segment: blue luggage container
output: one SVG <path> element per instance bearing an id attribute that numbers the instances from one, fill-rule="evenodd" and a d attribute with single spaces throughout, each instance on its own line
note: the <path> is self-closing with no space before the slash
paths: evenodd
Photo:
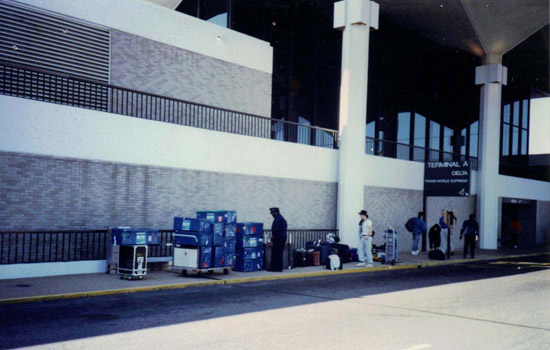
<path id="1" fill-rule="evenodd" d="M 235 264 L 235 254 L 233 253 L 227 253 L 229 254 L 225 254 L 225 266 L 229 267 L 233 267 Z"/>
<path id="2" fill-rule="evenodd" d="M 225 249 L 226 253 L 231 253 L 231 252 L 235 253 L 236 249 L 236 238 L 234 237 L 229 237 L 227 238 L 223 238 L 223 246 Z"/>
<path id="3" fill-rule="evenodd" d="M 235 223 L 231 223 L 224 225 L 224 237 L 235 237 L 236 235 L 237 228 L 237 224 Z"/>
<path id="4" fill-rule="evenodd" d="M 240 259 L 236 259 L 235 262 L 235 266 L 234 264 L 233 270 L 243 272 L 261 271 L 263 268 L 263 259 L 248 259 L 244 260 Z"/>
<path id="5" fill-rule="evenodd" d="M 261 247 L 247 248 L 243 248 L 236 251 L 237 260 L 238 259 L 244 260 L 247 259 L 263 259 L 264 255 L 264 248 L 262 245 Z"/>
<path id="6" fill-rule="evenodd" d="M 211 222 L 220 222 L 225 224 L 232 223 L 236 223 L 237 219 L 237 212 L 233 210 L 211 210 L 207 211 L 197 211 L 197 218 L 205 219 Z"/>
<path id="7" fill-rule="evenodd" d="M 207 233 L 211 232 L 211 225 L 208 221 L 195 218 L 178 217 L 174 217 L 174 231 L 186 231 L 203 232 Z"/>
<path id="8" fill-rule="evenodd" d="M 212 236 L 210 233 L 206 233 L 186 231 L 175 231 L 173 238 L 173 243 L 178 244 L 184 246 L 195 247 L 199 246 L 206 247 L 210 247 L 212 244 Z"/>
<path id="9" fill-rule="evenodd" d="M 201 249 L 200 247 L 199 267 L 202 269 L 208 268 L 212 266 L 212 247 L 202 247 Z"/>
<path id="10" fill-rule="evenodd" d="M 223 230 L 225 225 L 222 223 L 212 223 L 211 226 L 211 230 L 213 238 L 213 245 L 216 246 L 221 246 L 224 244 L 223 239 Z"/>
<path id="11" fill-rule="evenodd" d="M 223 246 L 218 246 L 220 247 L 213 247 L 213 254 L 212 267 L 222 267 L 226 266 L 226 256 L 225 251 Z"/>
<path id="12" fill-rule="evenodd" d="M 263 246 L 264 240 L 264 236 L 262 235 L 250 235 L 252 236 L 237 235 L 236 242 L 236 248 L 243 248 L 256 247 Z"/>
<path id="13" fill-rule="evenodd" d="M 158 230 L 154 229 L 140 228 L 112 228 L 111 231 L 111 236 L 112 244 L 119 245 L 139 245 L 154 244 L 158 244 Z"/>
<path id="14" fill-rule="evenodd" d="M 243 223 L 237 223 L 237 231 L 236 229 L 237 234 L 242 235 L 263 235 L 264 231 L 263 230 L 263 223 L 251 222 L 245 222 Z"/>

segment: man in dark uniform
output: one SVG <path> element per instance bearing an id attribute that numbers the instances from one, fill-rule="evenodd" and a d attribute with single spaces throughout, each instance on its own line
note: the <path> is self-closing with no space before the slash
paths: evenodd
<path id="1" fill-rule="evenodd" d="M 273 247 L 272 247 L 271 268 L 267 271 L 279 272 L 283 272 L 283 253 L 287 238 L 287 223 L 283 216 L 279 213 L 279 208 L 273 207 L 275 208 L 270 208 L 270 212 L 274 219 L 272 226 L 272 239 Z"/>
<path id="2" fill-rule="evenodd" d="M 470 213 L 469 220 L 464 221 L 460 234 L 460 240 L 464 235 L 464 241 L 463 258 L 465 258 L 469 249 L 470 251 L 471 258 L 475 258 L 475 249 L 476 243 L 479 238 L 479 225 L 475 219 L 475 215 Z"/>

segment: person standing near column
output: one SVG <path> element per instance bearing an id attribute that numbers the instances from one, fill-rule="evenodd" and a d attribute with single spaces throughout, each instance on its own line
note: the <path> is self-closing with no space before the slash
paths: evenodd
<path id="1" fill-rule="evenodd" d="M 413 236 L 413 245 L 411 250 L 411 254 L 414 255 L 418 255 L 420 250 L 419 249 L 419 245 L 420 237 L 427 232 L 427 228 L 426 224 L 423 219 L 424 213 L 420 211 L 414 221 L 414 227 L 412 232 Z"/>
<path id="2" fill-rule="evenodd" d="M 271 265 L 268 271 L 277 272 L 283 272 L 283 253 L 287 238 L 287 223 L 284 217 L 280 213 L 279 208 L 275 207 L 270 208 L 270 212 L 274 219 L 272 226 L 272 243 L 273 243 L 271 259 Z"/>
<path id="3" fill-rule="evenodd" d="M 476 243 L 479 238 L 479 225 L 475 219 L 475 214 L 470 214 L 468 220 L 464 221 L 461 230 L 460 235 L 460 239 L 464 238 L 463 258 L 466 258 L 468 250 L 469 248 L 470 252 L 471 258 L 475 258 L 475 249 Z"/>
<path id="4" fill-rule="evenodd" d="M 359 262 L 356 266 L 362 267 L 366 266 L 371 268 L 373 265 L 372 247 L 373 237 L 373 223 L 368 217 L 367 211 L 361 210 L 359 213 L 360 217 L 359 228 L 359 245 L 358 250 Z"/>

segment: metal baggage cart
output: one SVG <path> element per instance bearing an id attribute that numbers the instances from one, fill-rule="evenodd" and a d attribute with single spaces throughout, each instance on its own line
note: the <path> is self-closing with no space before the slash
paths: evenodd
<path id="1" fill-rule="evenodd" d="M 398 233 L 390 226 L 384 231 L 386 240 L 385 257 L 385 263 L 393 265 L 397 262 L 398 256 L 398 248 L 397 244 L 398 238 Z"/>
<path id="2" fill-rule="evenodd" d="M 172 270 L 185 276 L 192 272 L 198 275 L 205 273 L 223 272 L 223 274 L 229 274 L 229 266 L 219 267 L 203 267 L 201 263 L 201 257 L 204 257 L 204 250 L 213 248 L 211 247 L 201 247 L 197 237 L 193 235 L 183 234 L 175 234 L 173 236 L 184 237 L 194 242 L 194 244 L 173 244 L 173 255 Z M 212 256 L 209 261 L 212 262 Z"/>
<path id="3" fill-rule="evenodd" d="M 117 272 L 121 277 L 121 279 L 127 278 L 129 281 L 135 277 L 140 280 L 146 275 L 147 269 L 147 257 L 148 245 L 121 245 L 119 248 Z"/>

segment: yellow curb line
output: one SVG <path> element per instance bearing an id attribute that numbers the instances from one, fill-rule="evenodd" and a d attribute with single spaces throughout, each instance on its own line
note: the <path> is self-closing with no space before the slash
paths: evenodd
<path id="1" fill-rule="evenodd" d="M 223 280 L 216 280 L 214 281 L 209 281 L 193 283 L 194 282 L 152 286 L 129 288 L 98 291 L 72 293 L 48 295 L 29 297 L 13 298 L 0 300 L 0 304 L 11 304 L 24 303 L 48 301 L 54 300 L 67 299 L 82 298 L 89 297 L 131 293 L 163 290 L 176 289 L 182 289 L 190 287 L 201 287 L 205 286 L 225 284 Z"/>
<path id="2" fill-rule="evenodd" d="M 220 280 L 171 284 L 154 286 L 140 287 L 99 291 L 71 293 L 6 299 L 0 300 L 0 304 L 9 304 L 26 303 L 89 297 L 154 291 L 176 289 L 183 289 L 191 287 L 200 287 L 214 285 L 219 285 L 244 283 L 288 279 L 315 277 L 331 275 L 360 273 L 369 272 L 409 269 L 439 266 L 466 263 L 476 261 L 487 261 L 508 258 L 513 258 L 546 255 L 550 255 L 550 251 L 545 253 L 536 253 L 520 255 L 506 256 L 497 256 L 486 258 L 465 259 L 455 260 L 449 260 L 438 262 L 426 262 L 412 263 L 405 265 L 400 265 L 358 268 L 349 270 L 321 271 L 288 275 L 282 274 L 267 276 L 248 277 Z"/>

